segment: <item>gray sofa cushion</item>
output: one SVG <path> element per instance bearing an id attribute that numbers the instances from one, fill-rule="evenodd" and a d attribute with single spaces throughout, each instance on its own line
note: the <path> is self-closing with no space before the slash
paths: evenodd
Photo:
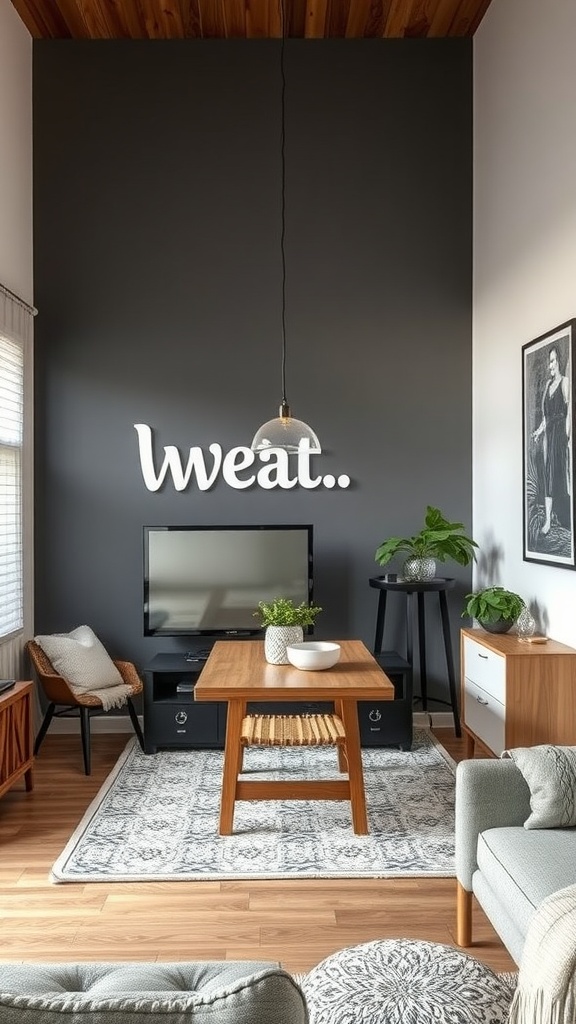
<path id="1" fill-rule="evenodd" d="M 122 1024 L 131 1018 L 134 1024 L 145 1017 L 147 1024 L 307 1024 L 307 1009 L 303 995 L 291 976 L 274 963 L 245 961 L 215 962 L 208 961 L 181 963 L 121 963 L 30 964 L 0 963 L 0 1019 L 3 1024 Z"/>
<path id="2" fill-rule="evenodd" d="M 573 829 L 541 830 L 526 830 L 522 827 L 505 827 L 485 830 L 479 837 L 477 853 L 479 869 L 492 890 L 498 894 L 499 901 L 520 931 L 524 934 L 535 909 L 547 896 L 576 882 L 576 835 Z"/>

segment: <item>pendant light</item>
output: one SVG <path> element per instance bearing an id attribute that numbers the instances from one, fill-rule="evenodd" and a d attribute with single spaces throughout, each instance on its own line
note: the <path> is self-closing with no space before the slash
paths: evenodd
<path id="1" fill-rule="evenodd" d="M 281 36 L 280 51 L 281 91 L 281 234 L 280 241 L 282 280 L 281 321 L 281 380 L 282 396 L 278 417 L 268 421 L 259 428 L 252 441 L 251 446 L 252 451 L 262 451 L 272 448 L 281 449 L 289 453 L 296 453 L 300 450 L 305 450 L 311 453 L 321 453 L 321 446 L 319 440 L 313 429 L 304 422 L 293 417 L 286 396 L 286 298 L 285 221 L 285 72 L 285 43 L 284 0 L 279 0 Z"/>

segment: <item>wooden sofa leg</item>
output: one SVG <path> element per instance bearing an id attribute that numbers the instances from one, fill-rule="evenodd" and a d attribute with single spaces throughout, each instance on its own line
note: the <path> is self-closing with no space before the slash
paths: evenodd
<path id="1" fill-rule="evenodd" d="M 457 919 L 456 940 L 458 945 L 462 947 L 468 947 L 472 945 L 472 892 L 468 891 L 462 886 L 460 882 L 457 882 Z"/>

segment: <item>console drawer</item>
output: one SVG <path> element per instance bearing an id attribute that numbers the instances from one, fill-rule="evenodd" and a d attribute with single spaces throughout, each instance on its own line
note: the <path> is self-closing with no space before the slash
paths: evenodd
<path id="1" fill-rule="evenodd" d="M 505 706 L 490 693 L 477 685 L 467 677 L 465 681 L 464 704 L 464 719 L 467 727 L 494 753 L 499 756 L 505 748 Z"/>
<path id="2" fill-rule="evenodd" d="M 205 747 L 219 747 L 218 724 L 218 703 L 197 704 L 192 701 L 182 703 L 159 703 L 154 705 L 149 720 L 145 724 L 152 743 L 158 747 L 182 746 Z"/>
<path id="3" fill-rule="evenodd" d="M 412 744 L 413 736 L 412 700 L 396 699 L 392 701 L 358 701 L 358 715 L 361 747 L 399 746 L 401 750 L 409 750 Z"/>
<path id="4" fill-rule="evenodd" d="M 466 678 L 491 695 L 500 703 L 505 704 L 506 686 L 506 659 L 501 655 L 487 648 L 468 637 L 464 637 L 463 653 L 464 657 L 463 673 Z"/>

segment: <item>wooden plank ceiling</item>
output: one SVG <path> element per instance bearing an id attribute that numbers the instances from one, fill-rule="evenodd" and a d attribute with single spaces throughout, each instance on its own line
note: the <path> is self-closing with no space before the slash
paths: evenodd
<path id="1" fill-rule="evenodd" d="M 35 39 L 90 39 L 273 38 L 281 35 L 281 0 L 12 0 L 13 5 Z M 285 35 L 292 38 L 405 38 L 464 37 L 473 35 L 489 5 L 491 0 L 283 0 Z"/>

